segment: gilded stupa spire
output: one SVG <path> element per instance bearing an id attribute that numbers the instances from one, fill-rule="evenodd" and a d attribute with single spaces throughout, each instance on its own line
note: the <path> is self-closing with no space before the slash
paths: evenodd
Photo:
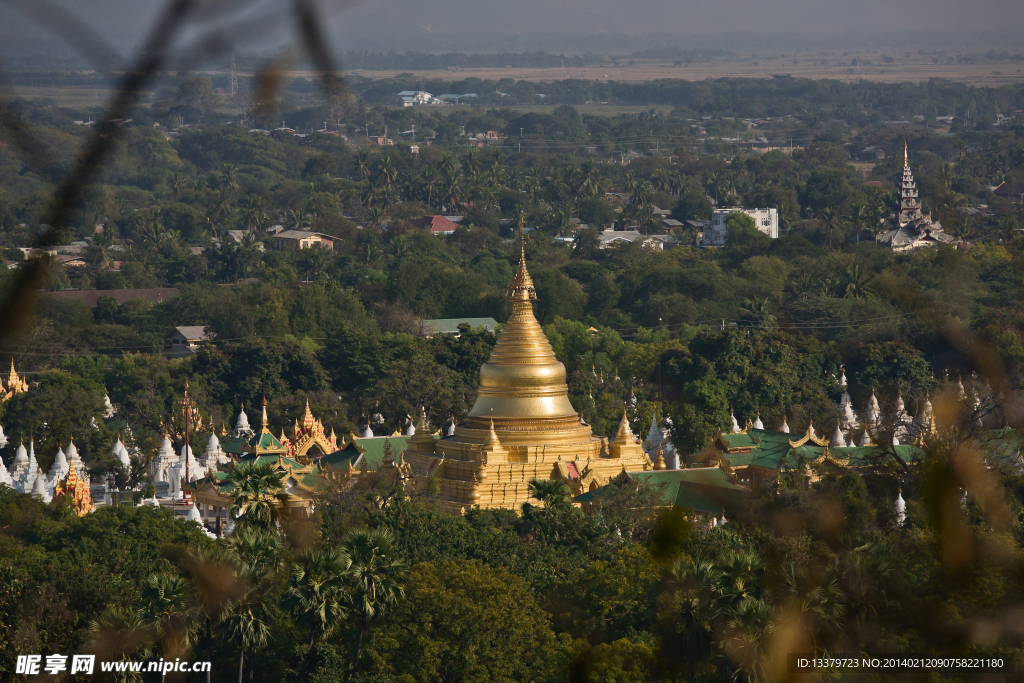
<path id="1" fill-rule="evenodd" d="M 626 410 L 624 407 L 623 415 L 616 438 L 617 440 L 624 437 L 630 439 L 633 437 L 629 424 Z"/>
<path id="2" fill-rule="evenodd" d="M 906 139 L 904 142 L 904 166 L 905 168 L 909 167 L 908 154 L 908 149 Z"/>
<path id="3" fill-rule="evenodd" d="M 520 260 L 509 290 L 509 298 L 512 302 L 512 314 L 504 326 L 487 362 L 481 367 L 478 397 L 467 417 L 467 427 L 486 432 L 489 428 L 489 420 L 493 420 L 497 430 L 502 433 L 516 423 L 515 431 L 519 433 L 554 428 L 568 430 L 581 428 L 578 415 L 569 401 L 565 367 L 557 358 L 534 314 L 532 302 L 536 300 L 536 290 L 526 265 L 524 245 L 521 241 Z"/>
<path id="4" fill-rule="evenodd" d="M 531 277 L 528 272 L 525 259 L 525 245 L 522 237 L 520 241 L 521 251 L 520 259 L 517 270 L 510 287 L 509 297 L 513 302 L 530 301 L 536 301 L 536 291 Z"/>

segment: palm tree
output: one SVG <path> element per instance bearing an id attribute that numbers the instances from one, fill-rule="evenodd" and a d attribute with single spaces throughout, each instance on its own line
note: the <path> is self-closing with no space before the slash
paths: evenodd
<path id="1" fill-rule="evenodd" d="M 227 472 L 226 483 L 230 484 L 233 501 L 230 511 L 231 515 L 240 526 L 249 526 L 260 529 L 271 529 L 280 515 L 280 508 L 290 497 L 284 490 L 279 476 L 270 463 L 239 460 Z"/>
<path id="2" fill-rule="evenodd" d="M 766 329 L 772 329 L 775 327 L 776 317 L 770 313 L 768 297 L 754 297 L 749 299 L 745 299 L 743 303 L 743 308 L 739 309 L 740 314 L 756 323 L 759 328 Z"/>
<path id="3" fill-rule="evenodd" d="M 443 175 L 453 176 L 457 174 L 458 170 L 458 165 L 454 157 L 451 152 L 445 151 L 442 155 L 439 165 L 439 169 Z"/>
<path id="4" fill-rule="evenodd" d="M 239 183 L 237 175 L 237 170 L 234 164 L 225 164 L 223 171 L 223 187 L 233 192 L 239 188 Z"/>
<path id="5" fill-rule="evenodd" d="M 571 506 L 572 490 L 564 479 L 534 479 L 528 481 L 528 486 L 531 498 L 541 501 L 547 509 L 565 509 Z"/>
<path id="6" fill-rule="evenodd" d="M 854 203 L 849 210 L 849 219 L 856 231 L 856 240 L 859 244 L 859 236 L 864 227 L 864 224 L 868 216 L 868 211 L 864 204 L 860 203 Z"/>
<path id="7" fill-rule="evenodd" d="M 175 200 L 176 202 L 185 186 L 187 181 L 178 174 L 174 174 L 170 187 Z"/>
<path id="8" fill-rule="evenodd" d="M 705 578 L 715 574 L 712 563 L 705 561 L 697 561 L 689 555 L 680 555 L 662 574 L 660 593 L 657 603 L 657 613 L 659 628 L 666 646 L 665 653 L 674 659 L 678 658 L 683 665 L 688 665 L 691 683 L 695 682 L 695 666 L 711 654 L 714 640 L 710 628 L 711 606 L 711 593 L 705 589 Z"/>
<path id="9" fill-rule="evenodd" d="M 305 268 L 312 273 L 312 280 L 315 282 L 319 275 L 331 265 L 332 260 L 333 250 L 320 246 L 314 245 L 304 251 L 304 256 Z"/>
<path id="10" fill-rule="evenodd" d="M 246 652 L 250 654 L 249 668 L 251 681 L 253 677 L 255 651 L 265 648 L 268 643 L 272 624 L 277 618 L 277 604 L 271 594 L 280 571 L 283 548 L 277 536 L 269 531 L 248 527 L 241 527 L 228 537 L 225 554 L 234 571 L 238 594 L 226 603 L 223 627 L 226 635 L 240 646 L 239 671 L 239 683 L 242 682 Z"/>
<path id="11" fill-rule="evenodd" d="M 578 178 L 577 191 L 578 197 L 591 198 L 597 196 L 601 191 L 603 178 L 601 173 L 592 159 L 586 159 L 580 167 Z"/>
<path id="12" fill-rule="evenodd" d="M 105 270 L 111 262 L 110 249 L 112 245 L 112 241 L 106 233 L 99 233 L 92 238 L 90 246 L 87 249 L 87 255 L 90 263 L 97 267 L 98 270 Z"/>
<path id="13" fill-rule="evenodd" d="M 125 662 L 148 658 L 152 651 L 152 642 L 151 633 L 138 611 L 110 605 L 95 619 L 90 622 L 88 630 L 90 647 L 105 661 Z M 118 683 L 140 683 L 144 680 L 141 672 L 125 671 L 112 673 L 112 679 Z"/>
<path id="14" fill-rule="evenodd" d="M 382 207 L 375 206 L 367 210 L 365 217 L 369 227 L 379 229 L 386 218 L 386 213 Z"/>
<path id="15" fill-rule="evenodd" d="M 479 160 L 477 151 L 475 147 L 470 147 L 463 156 L 462 163 L 463 175 L 467 178 L 471 178 L 475 176 L 478 170 L 479 164 Z"/>
<path id="16" fill-rule="evenodd" d="M 286 226 L 290 229 L 297 230 L 301 230 L 305 222 L 305 214 L 300 208 L 295 210 L 287 210 L 285 213 L 284 218 Z"/>
<path id="17" fill-rule="evenodd" d="M 243 219 L 246 229 L 255 231 L 262 227 L 263 222 L 267 217 L 264 207 L 264 201 L 262 197 L 258 195 L 254 195 L 250 199 L 248 204 L 243 211 Z"/>
<path id="18" fill-rule="evenodd" d="M 370 154 L 368 150 L 364 148 L 359 151 L 356 158 L 356 169 L 360 179 L 360 192 L 362 192 L 366 179 L 370 173 Z"/>
<path id="19" fill-rule="evenodd" d="M 352 611 L 360 625 L 353 668 L 353 675 L 358 671 L 364 637 L 372 622 L 404 596 L 404 589 L 400 583 L 406 572 L 405 564 L 398 558 L 391 532 L 386 529 L 354 531 L 341 542 L 341 549 L 348 557 L 350 561 L 348 572 L 352 601 Z"/>
<path id="20" fill-rule="evenodd" d="M 848 278 L 848 282 L 845 293 L 844 298 L 853 299 L 869 298 L 874 295 L 874 291 L 870 288 L 870 283 L 873 278 L 871 271 L 865 272 L 859 262 L 854 262 L 847 268 L 846 273 Z"/>
<path id="21" fill-rule="evenodd" d="M 819 212 L 818 218 L 820 223 L 820 228 L 823 232 L 827 232 L 829 241 L 829 248 L 832 247 L 833 232 L 843 227 L 843 220 L 838 210 L 833 207 L 827 207 Z"/>
<path id="22" fill-rule="evenodd" d="M 572 214 L 571 205 L 566 205 L 560 210 L 553 213 L 552 220 L 552 226 L 555 236 L 567 236 L 572 234 L 576 230 L 577 226 L 572 220 Z"/>
<path id="23" fill-rule="evenodd" d="M 830 647 L 843 630 L 843 621 L 846 610 L 844 593 L 840 587 L 838 577 L 832 572 L 824 572 L 820 575 L 804 566 L 792 563 L 784 570 L 783 577 L 784 581 L 783 598 L 796 607 L 800 617 L 799 622 L 807 629 L 808 645 L 814 651 Z"/>
<path id="24" fill-rule="evenodd" d="M 432 166 L 426 165 L 421 172 L 421 181 L 423 189 L 427 191 L 427 205 L 433 207 L 432 199 L 434 190 L 438 182 L 438 177 L 436 172 Z"/>
<path id="25" fill-rule="evenodd" d="M 156 573 L 147 578 L 142 589 L 140 614 L 152 632 L 154 638 L 161 648 L 164 660 L 170 660 L 183 655 L 190 647 L 192 643 L 197 612 L 193 593 L 187 580 L 179 576 L 166 573 Z"/>
<path id="26" fill-rule="evenodd" d="M 351 598 L 345 580 L 352 561 L 342 550 L 334 548 L 323 549 L 302 554 L 293 565 L 284 603 L 285 607 L 292 613 L 297 623 L 307 629 L 310 634 L 309 646 L 312 648 L 316 640 L 325 640 L 331 637 L 348 615 Z"/>

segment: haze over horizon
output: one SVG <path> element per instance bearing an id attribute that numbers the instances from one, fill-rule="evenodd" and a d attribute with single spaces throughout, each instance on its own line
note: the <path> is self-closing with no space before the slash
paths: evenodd
<path id="1" fill-rule="evenodd" d="M 743 53 L 801 47 L 820 50 L 888 48 L 925 49 L 1012 48 L 1024 42 L 1016 27 L 1024 25 L 1024 4 L 1016 0 L 979 0 L 970 4 L 953 0 L 926 0 L 897 4 L 884 0 L 851 3 L 838 0 L 777 0 L 768 5 L 747 0 L 677 3 L 666 0 L 637 0 L 627 5 L 609 0 L 521 0 L 515 3 L 473 2 L 466 0 L 380 0 L 376 2 L 329 1 L 320 6 L 331 46 L 334 51 L 513 52 L 540 50 L 556 52 L 626 52 L 664 44 L 685 49 L 718 48 Z M 156 0 L 95 0 L 84 7 L 80 0 L 59 0 L 121 53 L 137 47 L 165 3 Z M 290 15 L 291 3 L 267 0 L 253 4 L 242 16 L 262 16 L 275 23 L 271 35 L 253 38 L 244 30 L 227 33 L 240 51 L 270 51 L 284 44 L 293 25 Z M 46 36 L 18 12 L 5 7 L 0 13 L 11 34 Z M 219 20 L 213 16 L 199 27 L 212 28 Z M 243 3 L 225 3 L 221 8 L 241 7 Z"/>

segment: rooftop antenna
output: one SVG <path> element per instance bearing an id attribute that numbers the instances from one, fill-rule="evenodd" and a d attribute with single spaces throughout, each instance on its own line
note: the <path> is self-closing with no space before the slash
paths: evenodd
<path id="1" fill-rule="evenodd" d="M 235 55 L 232 53 L 230 68 L 230 95 L 233 96 L 237 94 L 238 90 L 238 86 L 236 68 Z"/>

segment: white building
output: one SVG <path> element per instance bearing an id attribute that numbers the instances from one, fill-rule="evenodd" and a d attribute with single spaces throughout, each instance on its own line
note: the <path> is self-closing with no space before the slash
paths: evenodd
<path id="1" fill-rule="evenodd" d="M 752 218 L 758 230 L 773 239 L 777 239 L 779 235 L 778 216 L 777 209 L 773 208 L 759 209 L 744 209 L 737 207 L 713 210 L 710 224 L 706 227 L 701 246 L 724 246 L 726 242 L 727 221 L 730 215 L 734 213 L 743 212 Z"/>
<path id="2" fill-rule="evenodd" d="M 405 107 L 432 104 L 439 104 L 444 103 L 439 99 L 434 97 L 431 93 L 424 91 L 400 91 L 397 96 Z"/>

